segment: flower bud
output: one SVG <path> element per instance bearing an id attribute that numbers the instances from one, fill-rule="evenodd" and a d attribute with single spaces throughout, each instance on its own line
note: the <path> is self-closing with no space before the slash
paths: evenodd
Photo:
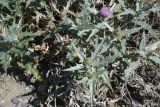
<path id="1" fill-rule="evenodd" d="M 111 9 L 108 7 L 105 6 L 103 7 L 99 10 L 99 14 L 103 16 L 110 16 L 112 13 Z"/>

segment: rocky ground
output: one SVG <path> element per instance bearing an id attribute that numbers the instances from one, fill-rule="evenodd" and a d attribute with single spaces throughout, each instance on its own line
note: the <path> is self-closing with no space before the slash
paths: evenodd
<path id="1" fill-rule="evenodd" d="M 24 95 L 30 92 L 34 89 L 33 86 L 26 86 L 25 83 L 18 83 L 15 79 L 8 75 L 3 75 L 0 79 L 0 107 L 32 107 L 31 105 L 27 105 L 27 104 L 32 98 L 32 96 L 31 95 L 27 96 Z"/>

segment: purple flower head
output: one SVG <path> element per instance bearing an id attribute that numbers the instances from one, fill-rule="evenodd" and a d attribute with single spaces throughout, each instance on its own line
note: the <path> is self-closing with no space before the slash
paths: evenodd
<path id="1" fill-rule="evenodd" d="M 111 9 L 108 7 L 105 6 L 103 7 L 99 10 L 100 15 L 105 16 L 110 16 L 112 13 Z"/>

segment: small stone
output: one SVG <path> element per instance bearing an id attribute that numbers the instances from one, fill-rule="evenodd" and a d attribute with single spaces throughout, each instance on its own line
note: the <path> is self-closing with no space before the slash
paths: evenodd
<path id="1" fill-rule="evenodd" d="M 11 99 L 11 102 L 14 104 L 16 104 L 20 102 L 18 98 L 16 97 L 15 97 Z"/>
<path id="2" fill-rule="evenodd" d="M 26 107 L 26 105 L 21 102 L 19 102 L 19 103 L 14 106 L 16 107 Z"/>

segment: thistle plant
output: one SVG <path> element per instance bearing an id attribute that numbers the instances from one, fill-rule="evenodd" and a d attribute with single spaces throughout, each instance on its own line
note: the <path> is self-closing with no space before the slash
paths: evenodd
<path id="1" fill-rule="evenodd" d="M 87 84 L 89 88 L 90 92 L 90 100 L 92 105 L 96 101 L 95 98 L 96 92 L 96 88 L 98 84 L 103 84 L 107 86 L 111 90 L 109 91 L 114 91 L 110 77 L 111 73 L 108 69 L 110 65 L 123 60 L 127 63 L 122 63 L 122 66 L 128 65 L 124 70 L 124 80 L 126 84 L 137 69 L 143 65 L 140 61 L 141 54 L 144 59 L 147 54 L 148 56 L 147 52 L 141 51 L 142 47 L 148 49 L 145 45 L 146 40 L 145 39 L 145 33 L 143 33 L 142 38 L 140 45 L 140 48 L 135 51 L 129 50 L 126 49 L 126 40 L 130 38 L 131 35 L 145 28 L 151 34 L 153 38 L 155 38 L 157 42 L 154 44 L 156 45 L 154 50 L 158 48 L 159 38 L 155 32 L 150 26 L 150 25 L 143 20 L 143 18 L 145 15 L 143 8 L 136 11 L 132 9 L 128 10 L 123 1 L 119 0 L 119 5 L 111 1 L 112 9 L 106 6 L 102 6 L 97 14 L 92 15 L 92 11 L 98 11 L 96 8 L 92 7 L 92 2 L 85 0 L 82 6 L 83 10 L 79 13 L 77 13 L 77 19 L 73 23 L 70 31 L 77 30 L 77 35 L 81 38 L 72 38 L 71 43 L 68 54 L 68 59 L 72 61 L 75 59 L 71 57 L 79 57 L 79 62 L 75 65 L 62 71 L 71 71 L 73 72 L 78 71 L 78 73 L 84 73 L 84 76 L 81 78 L 80 83 L 77 79 L 77 84 L 81 83 L 85 85 Z M 159 57 L 158 53 L 155 57 L 147 57 L 151 60 L 159 64 Z M 136 59 L 129 58 L 134 52 Z M 121 17 L 127 19 L 120 20 L 115 18 Z M 122 10 L 116 10 L 120 4 Z M 118 25 L 119 22 L 126 23 L 123 25 Z M 159 12 L 159 6 L 155 7 Z M 151 47 L 154 48 L 153 44 Z M 137 53 L 138 51 L 138 55 L 136 55 Z M 132 17 L 129 19 L 127 18 Z M 80 42 L 83 41 L 83 43 Z"/>
<path id="2" fill-rule="evenodd" d="M 145 89 L 145 82 L 139 80 L 146 80 L 140 75 L 144 73 L 141 68 L 148 70 L 148 66 L 155 65 L 154 69 L 159 69 L 160 59 L 159 51 L 160 47 L 160 39 L 157 24 L 159 21 L 159 17 L 160 5 L 152 1 L 138 0 L 70 0 L 66 1 L 56 0 L 49 1 L 23 0 L 5 0 L 0 0 L 0 62 L 1 68 L 7 71 L 15 67 L 24 71 L 27 76 L 32 76 L 39 82 L 43 82 L 46 87 L 42 98 L 37 98 L 39 102 L 45 102 L 44 105 L 54 102 L 55 107 L 56 107 L 56 101 L 59 96 L 68 95 L 69 101 L 65 99 L 65 106 L 72 105 L 78 102 L 86 103 L 83 105 L 79 104 L 79 106 L 98 106 L 105 107 L 107 103 L 111 103 L 120 101 L 133 104 L 130 106 L 140 106 L 138 105 L 133 105 L 135 100 L 133 100 L 128 87 L 134 86 L 137 87 L 139 82 L 143 87 L 141 88 Z M 70 96 L 68 94 L 72 89 L 64 87 L 68 90 L 58 95 L 61 86 L 57 86 L 58 82 L 61 78 L 66 77 L 63 73 L 68 75 L 75 83 L 75 87 L 81 86 L 84 90 L 81 90 L 74 95 Z M 130 84 L 134 81 L 136 81 L 136 85 Z M 112 98 L 116 98 L 110 101 L 108 97 Z M 16 66 L 13 66 L 13 62 L 16 62 Z M 99 102 L 103 102 L 102 106 Z M 42 69 L 42 64 L 45 69 Z M 67 79 L 67 84 L 70 83 Z M 52 95 L 55 98 L 51 99 Z M 35 49 L 37 45 L 38 49 Z M 80 98 L 81 94 L 83 98 Z M 63 60 L 59 62 L 62 58 Z"/>

